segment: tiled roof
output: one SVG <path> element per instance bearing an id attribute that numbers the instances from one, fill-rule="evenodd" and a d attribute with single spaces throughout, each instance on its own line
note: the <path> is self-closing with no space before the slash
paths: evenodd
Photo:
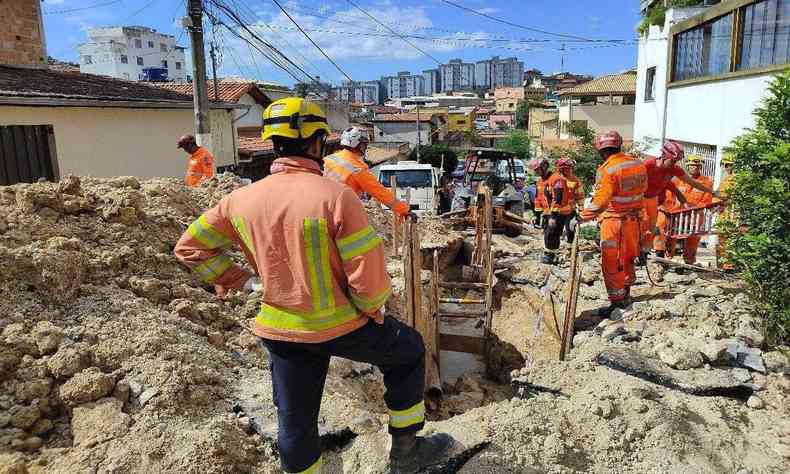
<path id="1" fill-rule="evenodd" d="M 219 100 L 223 102 L 233 103 L 237 103 L 245 94 L 249 94 L 257 99 L 256 95 L 260 94 L 258 87 L 254 82 L 238 82 L 222 81 L 218 83 L 219 96 Z M 192 96 L 193 92 L 193 84 L 189 83 L 156 83 L 155 85 L 163 89 L 172 91 L 187 95 Z M 215 99 L 213 81 L 208 81 L 207 87 L 209 100 L 213 101 Z"/>
<path id="2" fill-rule="evenodd" d="M 418 119 L 418 113 L 400 113 L 398 114 L 377 114 L 373 120 L 373 122 L 416 122 Z M 433 117 L 434 114 L 420 114 L 420 121 L 430 121 Z"/>
<path id="3" fill-rule="evenodd" d="M 253 154 L 262 152 L 273 151 L 273 144 L 271 140 L 264 140 L 259 136 L 257 137 L 238 137 L 237 147 L 239 152 L 245 154 Z M 337 143 L 340 139 L 340 134 L 333 133 L 328 136 L 327 143 Z"/>
<path id="4" fill-rule="evenodd" d="M 624 74 L 606 75 L 574 87 L 563 90 L 559 94 L 565 96 L 604 95 L 615 94 L 635 94 L 636 90 L 636 72 L 630 72 Z"/>
<path id="5" fill-rule="evenodd" d="M 401 112 L 401 109 L 396 107 L 376 105 L 372 105 L 367 107 L 372 111 L 377 114 L 396 114 Z"/>
<path id="6" fill-rule="evenodd" d="M 191 102 L 192 98 L 178 92 L 154 87 L 142 83 L 77 72 L 65 72 L 48 69 L 31 69 L 0 65 L 0 98 L 70 99 L 74 100 L 169 103 L 187 104 Z"/>

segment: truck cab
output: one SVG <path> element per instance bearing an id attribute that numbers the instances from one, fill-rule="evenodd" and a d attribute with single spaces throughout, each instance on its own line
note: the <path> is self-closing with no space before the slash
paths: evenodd
<path id="1" fill-rule="evenodd" d="M 379 166 L 379 182 L 386 187 L 390 188 L 390 180 L 393 175 L 396 179 L 397 187 L 396 198 L 405 202 L 408 193 L 411 210 L 418 214 L 431 213 L 435 211 L 434 199 L 438 183 L 438 174 L 430 164 L 422 164 L 415 161 L 402 161 L 395 164 L 387 164 Z"/>

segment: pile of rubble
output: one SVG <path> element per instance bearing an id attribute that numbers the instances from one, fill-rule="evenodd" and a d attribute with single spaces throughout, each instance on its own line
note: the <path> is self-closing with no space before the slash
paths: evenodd
<path id="1" fill-rule="evenodd" d="M 257 308 L 256 297 L 236 294 L 222 300 L 174 260 L 172 247 L 192 219 L 242 183 L 224 175 L 198 188 L 185 188 L 177 180 L 77 179 L 0 188 L 0 365 L 0 473 L 151 472 L 280 472 L 275 442 L 277 426 L 267 356 L 247 327 Z M 493 326 L 498 380 L 487 380 L 479 372 L 444 381 L 445 400 L 426 429 L 450 432 L 457 442 L 448 462 L 431 472 L 684 472 L 786 472 L 790 451 L 788 359 L 779 351 L 761 352 L 764 343 L 738 282 L 673 272 L 655 268 L 651 274 L 667 287 L 651 287 L 643 274 L 634 307 L 605 322 L 593 321 L 577 330 L 570 362 L 560 363 L 533 338 L 547 283 L 561 288 L 568 269 L 537 264 L 540 236 L 530 233 L 517 239 L 495 238 L 498 301 Z M 383 472 L 388 441 L 381 375 L 372 367 L 343 360 L 332 360 L 319 423 L 327 447 L 326 472 Z M 419 221 L 425 259 L 439 249 L 441 269 L 450 271 L 464 245 L 464 236 L 432 218 Z M 580 310 L 587 311 L 605 304 L 595 252 L 585 246 Z M 368 205 L 372 221 L 391 245 L 391 219 L 379 207 Z M 391 257 L 388 262 L 397 293 L 387 308 L 398 314 L 401 260 Z M 695 386 L 721 388 L 726 382 L 732 391 L 693 394 Z"/>

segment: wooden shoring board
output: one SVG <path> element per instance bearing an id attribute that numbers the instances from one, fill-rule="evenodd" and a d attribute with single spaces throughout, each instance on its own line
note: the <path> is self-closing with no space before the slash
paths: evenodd
<path id="1" fill-rule="evenodd" d="M 573 327 L 576 316 L 580 279 L 579 250 L 579 228 L 577 223 L 571 253 L 571 262 L 569 279 L 567 285 L 565 307 L 559 356 L 559 361 L 564 361 L 571 344 L 573 336 Z"/>
<path id="2" fill-rule="evenodd" d="M 400 255 L 399 240 L 399 235 L 401 231 L 401 227 L 399 220 L 399 216 L 393 212 L 392 215 L 392 247 L 393 245 L 392 255 L 396 257 Z M 390 177 L 390 187 L 394 196 L 397 200 L 397 179 L 395 175 Z"/>

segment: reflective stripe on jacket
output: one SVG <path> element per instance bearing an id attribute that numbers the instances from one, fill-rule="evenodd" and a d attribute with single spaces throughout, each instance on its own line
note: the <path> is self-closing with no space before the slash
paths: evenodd
<path id="1" fill-rule="evenodd" d="M 365 193 L 384 205 L 388 207 L 398 214 L 404 216 L 410 212 L 410 206 L 404 202 L 398 201 L 392 192 L 376 180 L 366 164 L 360 156 L 350 150 L 344 149 L 324 158 L 324 176 L 347 185 L 359 196 Z"/>
<path id="2" fill-rule="evenodd" d="M 185 178 L 185 184 L 188 186 L 197 186 L 201 181 L 212 178 L 214 175 L 214 158 L 206 148 L 199 146 L 195 153 L 191 154 L 188 164 L 187 171 Z"/>
<path id="3" fill-rule="evenodd" d="M 568 188 L 571 192 L 574 201 L 574 205 L 581 207 L 583 206 L 585 197 L 583 185 L 578 177 L 573 174 L 568 175 L 570 176 L 565 176 Z"/>
<path id="4" fill-rule="evenodd" d="M 619 153 L 609 157 L 597 170 L 595 189 L 592 202 L 582 213 L 583 218 L 591 218 L 599 215 L 617 217 L 643 210 L 643 197 L 647 187 L 647 170 L 642 162 L 624 153 Z"/>
<path id="5" fill-rule="evenodd" d="M 317 162 L 302 158 L 280 158 L 273 163 L 271 176 L 233 192 L 192 224 L 175 247 L 176 257 L 196 271 L 206 282 L 239 289 L 249 276 L 236 266 L 223 251 L 234 244 L 242 248 L 248 260 L 259 273 L 263 288 L 261 309 L 255 320 L 253 330 L 258 336 L 269 339 L 311 343 L 323 342 L 346 334 L 364 325 L 369 317 L 382 307 L 391 293 L 389 276 L 386 272 L 382 240 L 369 224 L 364 207 L 351 189 L 322 176 Z"/>

